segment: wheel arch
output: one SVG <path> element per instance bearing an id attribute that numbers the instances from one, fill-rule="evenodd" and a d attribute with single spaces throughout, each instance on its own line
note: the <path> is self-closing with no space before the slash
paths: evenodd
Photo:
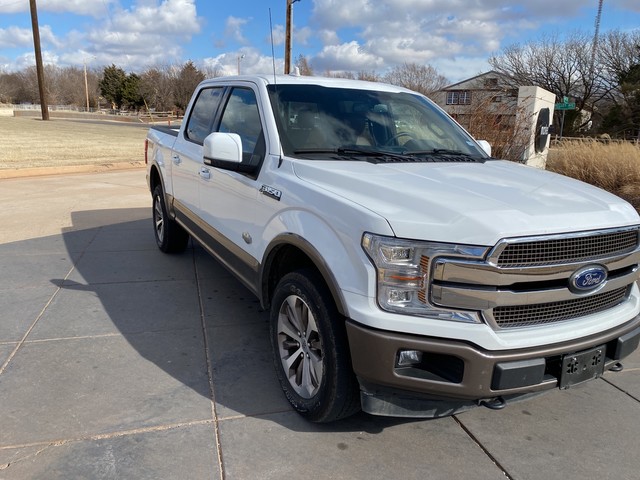
<path id="1" fill-rule="evenodd" d="M 161 173 L 160 174 L 159 167 L 155 164 L 151 164 L 149 171 L 149 188 L 152 193 L 158 184 L 162 185 L 163 191 L 166 195 L 166 190 L 164 184 Z"/>
<path id="2" fill-rule="evenodd" d="M 321 276 L 331 295 L 338 311 L 342 316 L 347 316 L 346 303 L 336 278 L 331 269 L 320 253 L 312 244 L 302 237 L 292 233 L 277 236 L 272 242 L 261 265 L 260 277 L 261 281 L 261 301 L 264 308 L 268 309 L 276 287 L 280 279 L 285 275 L 290 272 L 306 268 L 314 269 Z"/>

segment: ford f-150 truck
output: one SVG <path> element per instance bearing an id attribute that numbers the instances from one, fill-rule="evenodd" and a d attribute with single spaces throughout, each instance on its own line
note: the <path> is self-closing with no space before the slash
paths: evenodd
<path id="1" fill-rule="evenodd" d="M 291 406 L 311 421 L 326 422 L 345 417 L 360 409 L 378 415 L 433 417 L 453 414 L 477 405 L 500 408 L 511 401 L 554 388 L 564 389 L 621 368 L 620 360 L 636 349 L 640 339 L 640 294 L 636 281 L 638 277 L 640 217 L 629 204 L 602 190 L 550 172 L 490 157 L 488 144 L 477 141 L 423 95 L 395 86 L 349 80 L 292 76 L 238 76 L 205 80 L 196 88 L 179 129 L 152 127 L 147 137 L 146 156 L 156 242 L 162 252 L 183 252 L 191 236 L 236 276 L 270 312 L 270 335 L 276 373 Z"/>

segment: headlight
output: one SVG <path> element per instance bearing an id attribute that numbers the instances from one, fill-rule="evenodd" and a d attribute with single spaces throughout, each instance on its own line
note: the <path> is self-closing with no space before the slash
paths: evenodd
<path id="1" fill-rule="evenodd" d="M 413 241 L 381 236 L 365 233 L 362 239 L 362 246 L 376 268 L 377 276 L 377 299 L 381 308 L 390 312 L 433 317 L 445 320 L 451 320 L 474 323 L 480 323 L 480 318 L 476 312 L 444 310 L 429 304 L 428 293 L 430 267 L 435 257 L 442 256 L 464 258 L 471 260 L 482 260 L 488 251 L 489 247 Z"/>

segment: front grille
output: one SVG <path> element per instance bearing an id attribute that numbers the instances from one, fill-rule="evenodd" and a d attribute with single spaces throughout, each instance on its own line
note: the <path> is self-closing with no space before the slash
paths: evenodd
<path id="1" fill-rule="evenodd" d="M 638 244 L 638 229 L 633 229 L 606 233 L 601 232 L 591 235 L 524 242 L 511 243 L 506 246 L 497 259 L 497 266 L 505 268 L 511 268 L 549 265 L 590 261 L 631 252 L 635 250 Z"/>
<path id="2" fill-rule="evenodd" d="M 498 307 L 493 309 L 493 316 L 499 328 L 509 328 L 530 326 L 547 324 L 579 317 L 603 311 L 622 303 L 627 297 L 627 286 L 612 291 L 581 298 L 542 304 Z"/>

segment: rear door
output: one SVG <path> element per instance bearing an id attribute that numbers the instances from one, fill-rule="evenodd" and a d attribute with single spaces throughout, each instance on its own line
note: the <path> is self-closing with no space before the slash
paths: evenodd
<path id="1" fill-rule="evenodd" d="M 189 117 L 185 119 L 185 128 L 181 130 L 175 143 L 171 158 L 172 168 L 173 191 L 178 211 L 194 219 L 199 213 L 199 187 L 203 172 L 202 146 L 204 139 L 212 130 L 216 113 L 218 109 L 224 87 L 214 86 L 201 89 L 190 111 Z"/>

